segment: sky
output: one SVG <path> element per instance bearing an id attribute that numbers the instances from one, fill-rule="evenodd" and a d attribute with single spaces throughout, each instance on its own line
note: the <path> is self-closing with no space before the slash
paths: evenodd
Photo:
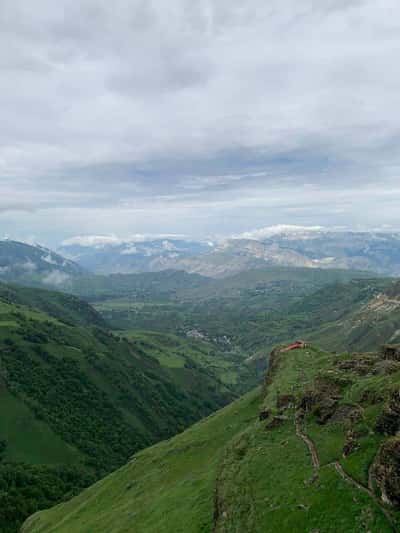
<path id="1" fill-rule="evenodd" d="M 196 0 L 79 0 L 75 2 L 60 0 L 0 0 L 0 232 L 5 236 L 51 244 L 79 235 L 176 234 L 199 238 L 253 231 L 261 227 L 279 224 L 367 229 L 400 229 L 398 210 L 400 202 L 400 70 L 396 67 L 400 53 L 400 5 L 397 0 L 303 0 Z"/>

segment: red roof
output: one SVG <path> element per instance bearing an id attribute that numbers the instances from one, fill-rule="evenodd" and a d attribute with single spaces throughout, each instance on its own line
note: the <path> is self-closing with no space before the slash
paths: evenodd
<path id="1" fill-rule="evenodd" d="M 304 348 L 306 347 L 306 343 L 303 341 L 296 341 L 296 342 L 285 347 L 280 350 L 282 352 L 287 352 L 291 350 L 302 348 Z"/>

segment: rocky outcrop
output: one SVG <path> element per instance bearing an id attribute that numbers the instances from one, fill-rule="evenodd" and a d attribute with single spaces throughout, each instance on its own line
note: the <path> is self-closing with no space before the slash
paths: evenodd
<path id="1" fill-rule="evenodd" d="M 384 359 L 389 359 L 393 360 L 400 361 L 400 344 L 395 344 L 397 345 L 384 345 L 382 348 L 382 355 Z"/>
<path id="2" fill-rule="evenodd" d="M 346 439 L 342 451 L 343 457 L 346 457 L 360 448 L 360 443 L 359 443 L 353 430 L 350 429 L 346 434 Z"/>
<path id="3" fill-rule="evenodd" d="M 276 403 L 279 410 L 284 410 L 295 407 L 296 401 L 295 396 L 291 394 L 285 394 L 283 395 L 279 395 L 278 394 Z"/>
<path id="4" fill-rule="evenodd" d="M 273 429 L 278 427 L 284 424 L 288 419 L 286 416 L 281 415 L 277 415 L 272 418 L 272 420 L 267 424 L 266 428 L 269 429 Z"/>
<path id="5" fill-rule="evenodd" d="M 387 435 L 395 435 L 400 429 L 400 390 L 395 390 L 392 394 L 390 399 L 383 409 L 376 423 L 376 431 L 382 434 Z"/>
<path id="6" fill-rule="evenodd" d="M 267 419 L 270 415 L 270 410 L 266 409 L 263 409 L 259 414 L 259 420 L 262 421 Z"/>
<path id="7" fill-rule="evenodd" d="M 334 414 L 338 407 L 338 403 L 341 398 L 340 392 L 341 390 L 339 385 L 333 380 L 329 379 L 326 377 L 319 377 L 315 382 L 314 388 L 306 391 L 300 401 L 299 406 L 300 409 L 306 412 L 312 412 L 316 417 L 317 422 L 320 424 L 326 424 Z"/>
<path id="8" fill-rule="evenodd" d="M 381 493 L 381 497 L 384 502 L 392 505 L 398 507 L 400 506 L 400 436 L 389 438 L 384 444 L 383 444 L 376 458 L 372 474 L 375 482 Z"/>

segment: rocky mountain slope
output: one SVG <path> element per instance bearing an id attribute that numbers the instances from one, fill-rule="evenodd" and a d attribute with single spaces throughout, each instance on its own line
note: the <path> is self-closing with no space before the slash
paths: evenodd
<path id="1" fill-rule="evenodd" d="M 167 238 L 143 241 L 137 240 L 122 242 L 118 241 L 104 242 L 87 239 L 73 239 L 65 241 L 59 249 L 59 253 L 78 263 L 88 270 L 98 274 L 131 273 L 157 271 L 172 268 L 185 258 L 201 254 L 209 250 L 210 246 L 206 243 Z"/>
<path id="2" fill-rule="evenodd" d="M 245 531 L 250 533 L 318 531 L 322 533 L 341 531 L 369 531 L 373 533 L 396 531 L 400 525 L 400 442 L 397 434 L 400 428 L 400 351 L 398 347 L 387 347 L 378 352 L 336 355 L 307 345 L 306 348 L 283 352 L 274 350 L 269 371 L 263 390 L 257 389 L 177 436 L 138 453 L 123 467 L 69 501 L 49 510 L 33 515 L 22 528 L 22 533 L 73 532 L 89 531 L 106 532 L 136 531 L 140 533 L 215 532 Z"/>
<path id="3" fill-rule="evenodd" d="M 10 240 L 2 240 L 0 243 L 0 282 L 15 283 L 34 286 L 55 287 L 68 286 L 71 281 L 88 272 L 83 267 L 42 246 L 23 243 Z"/>
<path id="4" fill-rule="evenodd" d="M 365 270 L 386 275 L 400 275 L 400 234 L 396 233 L 373 232 L 327 231 L 320 229 L 298 229 L 284 226 L 275 231 L 260 231 L 213 243 L 198 243 L 176 239 L 168 239 L 152 241 L 115 243 L 105 240 L 99 244 L 97 240 L 91 241 L 90 238 L 62 246 L 59 251 L 93 272 L 105 274 L 112 273 L 128 273 L 169 269 L 182 270 L 211 277 L 224 277 L 250 269 L 281 265 L 295 267 L 320 268 L 335 268 Z"/>

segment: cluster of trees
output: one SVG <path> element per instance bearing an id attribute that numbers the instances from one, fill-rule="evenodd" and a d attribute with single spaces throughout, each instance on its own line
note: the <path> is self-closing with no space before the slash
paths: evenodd
<path id="1" fill-rule="evenodd" d="M 0 463 L 0 532 L 5 533 L 16 533 L 25 519 L 39 509 L 45 509 L 62 500 L 69 499 L 94 481 L 94 476 L 87 470 L 80 468 L 65 466 L 41 466 L 16 463 Z"/>

